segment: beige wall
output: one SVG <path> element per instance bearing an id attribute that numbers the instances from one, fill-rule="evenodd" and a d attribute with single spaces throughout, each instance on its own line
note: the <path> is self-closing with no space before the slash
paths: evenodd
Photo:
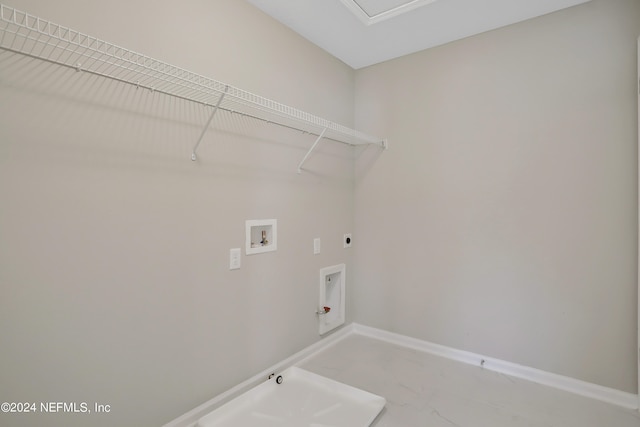
<path id="1" fill-rule="evenodd" d="M 197 164 L 188 158 L 209 111 L 201 107 L 12 55 L 0 55 L 0 387 L 4 400 L 98 402 L 112 405 L 110 416 L 0 416 L 1 425 L 160 425 L 316 340 L 317 275 L 319 268 L 346 261 L 350 277 L 348 319 L 624 390 L 635 392 L 637 187 L 635 44 L 640 31 L 640 4 L 632 0 L 598 1 L 355 72 L 241 1 L 127 2 L 13 0 L 12 5 L 149 55 L 348 125 L 390 138 L 391 150 L 361 149 L 353 176 L 351 150 L 326 142 L 307 164 L 312 172 L 296 175 L 295 168 L 313 139 L 222 114 L 200 148 Z M 243 258 L 240 271 L 228 271 L 229 248 L 244 246 L 244 219 L 279 218 L 279 251 Z M 342 250 L 341 234 L 354 231 L 354 248 Z M 312 256 L 312 238 L 322 237 L 322 255 Z"/>
<path id="2" fill-rule="evenodd" d="M 342 249 L 342 234 L 353 230 L 353 152 L 339 144 L 324 142 L 306 165 L 310 172 L 296 175 L 296 166 L 314 140 L 310 136 L 221 114 L 214 125 L 225 132 L 209 132 L 200 147 L 198 163 L 189 156 L 210 111 L 203 107 L 3 52 L 0 56 L 0 380 L 1 401 L 94 402 L 112 405 L 110 415 L 0 415 L 2 426 L 34 425 L 65 426 L 158 426 L 318 340 L 317 315 L 319 268 L 344 262 L 351 268 L 351 251 Z M 354 71 L 242 1 L 112 1 L 60 0 L 53 2 L 13 0 L 11 5 L 168 62 L 347 125 L 353 125 Z M 242 269 L 229 272 L 229 248 L 244 247 L 244 220 L 278 218 L 278 252 L 242 257 Z M 322 254 L 313 256 L 312 239 L 322 238 Z"/>
<path id="3" fill-rule="evenodd" d="M 634 0 L 595 0 L 590 3 L 357 71 L 356 80 L 356 126 L 389 137 L 390 149 L 381 156 L 369 150 L 359 155 L 356 188 L 357 282 L 354 317 L 362 323 L 635 393 L 636 389 L 637 297 L 636 279 L 637 241 L 637 164 L 636 40 L 640 33 L 640 3 Z"/>

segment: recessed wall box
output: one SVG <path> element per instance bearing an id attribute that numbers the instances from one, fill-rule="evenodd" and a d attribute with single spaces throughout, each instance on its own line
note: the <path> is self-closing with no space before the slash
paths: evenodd
<path id="1" fill-rule="evenodd" d="M 346 268 L 345 264 L 340 264 L 320 269 L 320 276 L 319 308 L 317 312 L 319 323 L 319 334 L 322 335 L 332 330 L 345 323 L 345 308 Z"/>
<path id="2" fill-rule="evenodd" d="M 269 219 L 265 220 L 246 220 L 246 242 L 245 251 L 246 255 L 258 254 L 277 250 L 277 219 Z"/>

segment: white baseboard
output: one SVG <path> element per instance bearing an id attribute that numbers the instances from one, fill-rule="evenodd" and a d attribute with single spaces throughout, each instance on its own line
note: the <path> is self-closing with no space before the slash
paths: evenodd
<path id="1" fill-rule="evenodd" d="M 638 396 L 633 394 L 521 365 L 429 342 L 387 331 L 355 323 L 351 323 L 269 368 L 255 375 L 234 387 L 220 394 L 167 424 L 162 427 L 193 427 L 198 420 L 224 403 L 245 392 L 264 381 L 271 373 L 281 371 L 291 366 L 301 363 L 353 334 L 366 336 L 405 347 L 473 365 L 481 366 L 486 369 L 556 388 L 630 409 L 638 409 Z"/>
<path id="2" fill-rule="evenodd" d="M 444 346 L 375 328 L 357 324 L 351 324 L 351 331 L 354 333 L 382 340 L 391 343 L 451 359 L 465 363 L 480 366 L 487 369 L 577 394 L 627 408 L 638 409 L 638 395 L 606 387 L 561 375 L 548 372 L 514 363 Z"/>

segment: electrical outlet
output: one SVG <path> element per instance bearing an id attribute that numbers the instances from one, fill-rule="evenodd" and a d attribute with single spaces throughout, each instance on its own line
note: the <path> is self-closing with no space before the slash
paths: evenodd
<path id="1" fill-rule="evenodd" d="M 321 246 L 321 242 L 320 238 L 315 238 L 313 241 L 313 246 L 314 254 L 320 254 Z"/>
<path id="2" fill-rule="evenodd" d="M 241 263 L 241 248 L 232 248 L 234 249 L 230 249 L 230 260 L 229 269 L 232 270 L 236 269 L 240 269 Z"/>
<path id="3" fill-rule="evenodd" d="M 351 233 L 346 233 L 348 234 L 344 234 L 343 239 L 344 248 L 350 248 L 352 245 L 352 240 Z"/>

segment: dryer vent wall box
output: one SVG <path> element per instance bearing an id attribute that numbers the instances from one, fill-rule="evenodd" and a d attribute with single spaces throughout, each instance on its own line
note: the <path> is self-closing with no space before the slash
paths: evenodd
<path id="1" fill-rule="evenodd" d="M 319 334 L 322 335 L 332 330 L 345 323 L 345 318 L 346 272 L 346 268 L 345 264 L 334 265 L 320 270 L 319 295 L 319 307 L 318 312 L 319 330 Z"/>

